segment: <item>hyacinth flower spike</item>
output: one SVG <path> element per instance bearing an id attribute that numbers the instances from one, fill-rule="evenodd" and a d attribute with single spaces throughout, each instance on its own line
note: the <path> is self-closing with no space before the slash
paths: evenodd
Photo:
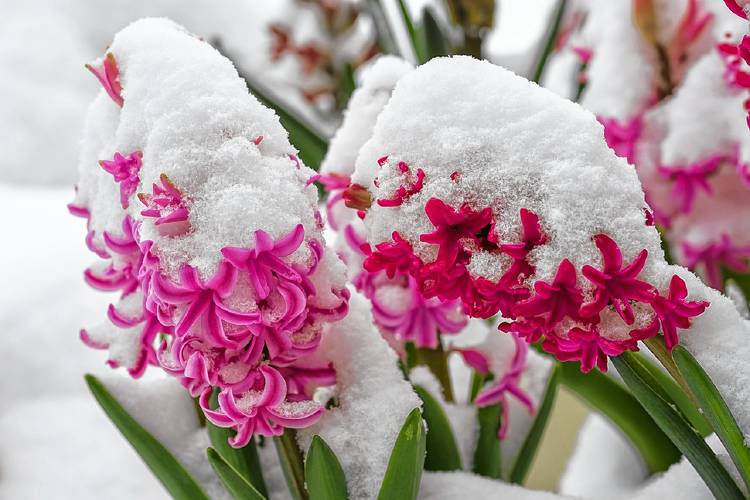
<path id="1" fill-rule="evenodd" d="M 594 235 L 594 241 L 602 256 L 603 268 L 599 270 L 589 265 L 582 267 L 582 273 L 596 288 L 593 301 L 582 306 L 579 313 L 584 317 L 593 317 L 611 303 L 617 312 L 626 324 L 633 324 L 635 317 L 629 300 L 645 302 L 650 302 L 655 295 L 653 286 L 646 282 L 636 279 L 645 265 L 648 254 L 647 250 L 643 249 L 632 262 L 624 267 L 621 252 L 615 241 L 603 234 Z"/>
<path id="2" fill-rule="evenodd" d="M 667 297 L 657 295 L 651 303 L 655 316 L 651 324 L 644 328 L 632 331 L 631 336 L 637 340 L 642 340 L 656 335 L 660 328 L 664 335 L 664 341 L 669 352 L 676 346 L 679 340 L 677 333 L 677 328 L 690 328 L 690 318 L 702 314 L 709 305 L 708 301 L 686 301 L 687 289 L 685 282 L 676 274 L 671 280 Z"/>
<path id="3" fill-rule="evenodd" d="M 99 81 L 107 93 L 118 106 L 122 107 L 124 103 L 121 93 L 122 89 L 120 81 L 120 75 L 118 66 L 113 53 L 107 53 L 103 60 L 102 67 L 97 68 L 90 64 L 84 65 Z"/>
<path id="4" fill-rule="evenodd" d="M 251 280 L 259 299 L 266 299 L 270 294 L 274 286 L 273 278 L 274 274 L 289 281 L 300 282 L 301 278 L 300 274 L 282 259 L 292 254 L 300 247 L 304 240 L 304 228 L 300 223 L 285 236 L 275 241 L 269 234 L 262 230 L 255 231 L 255 246 L 251 248 L 226 247 L 221 250 L 224 257 L 235 267 L 248 272 Z"/>

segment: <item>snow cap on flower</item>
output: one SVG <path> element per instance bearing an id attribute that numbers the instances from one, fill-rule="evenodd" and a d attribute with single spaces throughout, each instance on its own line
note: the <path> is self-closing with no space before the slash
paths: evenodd
<path id="1" fill-rule="evenodd" d="M 390 257 L 378 249 L 395 244 L 394 230 L 418 260 L 408 272 L 418 280 L 423 294 L 447 300 L 462 299 L 465 310 L 475 316 L 499 312 L 510 320 L 504 329 L 533 341 L 543 336 L 550 351 L 568 359 L 581 360 L 589 370 L 599 356 L 636 348 L 630 331 L 650 325 L 656 314 L 651 304 L 659 295 L 666 297 L 673 271 L 665 264 L 656 228 L 646 224 L 647 207 L 635 170 L 606 146 L 601 126 L 591 113 L 503 69 L 465 57 L 436 59 L 401 79 L 358 159 L 353 181 L 367 187 L 375 201 L 389 196 L 402 174 L 399 164 L 419 165 L 425 173 L 423 187 L 396 207 L 373 203 L 363 218 L 374 253 L 364 262 L 366 267 Z M 397 262 L 410 262 L 400 255 Z M 485 302 L 495 292 L 498 298 Z M 493 88 L 507 89 L 499 94 Z"/>
<path id="2" fill-rule="evenodd" d="M 316 190 L 308 181 L 314 172 L 300 163 L 275 114 L 252 97 L 233 66 L 212 47 L 167 20 L 149 19 L 134 23 L 117 34 L 109 50 L 117 62 L 123 102 L 121 111 L 100 94 L 89 110 L 74 211 L 88 217 L 89 244 L 106 262 L 87 271 L 87 280 L 99 288 L 121 290 L 121 302 L 110 307 L 109 319 L 115 328 L 86 329 L 80 336 L 93 347 L 110 349 L 111 365 L 123 365 L 139 376 L 146 362 L 156 364 L 178 377 L 194 396 L 202 395 L 204 402 L 214 387 L 220 390 L 219 407 L 205 410 L 218 423 L 235 427 L 239 433 L 234 444 L 240 447 L 255 432 L 277 435 L 286 426 L 306 425 L 319 417 L 322 407 L 311 400 L 309 376 L 300 374 L 295 362 L 314 351 L 320 341 L 322 324 L 345 316 L 349 292 L 345 289 L 343 266 L 324 244 Z M 316 379 L 329 385 L 333 381 L 333 367 L 317 367 L 324 375 Z"/>

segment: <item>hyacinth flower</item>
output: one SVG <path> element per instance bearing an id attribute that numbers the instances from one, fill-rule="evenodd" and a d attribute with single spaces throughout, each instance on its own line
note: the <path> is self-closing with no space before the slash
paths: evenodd
<path id="1" fill-rule="evenodd" d="M 104 89 L 109 96 L 119 107 L 123 107 L 124 101 L 122 95 L 122 87 L 120 81 L 120 72 L 114 55 L 109 51 L 101 62 L 101 67 L 98 68 L 88 63 L 85 67 L 97 78 Z"/>
<path id="2" fill-rule="evenodd" d="M 231 444 L 244 447 L 254 434 L 279 435 L 286 428 L 307 427 L 322 416 L 324 405 L 311 399 L 316 387 L 335 385 L 335 368 L 326 362 L 317 366 L 316 353 L 327 324 L 346 316 L 349 295 L 339 265 L 323 243 L 311 171 L 301 164 L 287 142 L 257 140 L 261 137 L 287 137 L 276 118 L 251 97 L 229 62 L 204 43 L 166 21 L 149 20 L 134 24 L 117 36 L 105 61 L 103 81 L 105 92 L 120 95 L 120 68 L 135 68 L 125 81 L 134 89 L 128 104 L 132 114 L 111 116 L 102 109 L 103 100 L 91 107 L 90 115 L 117 121 L 111 129 L 127 130 L 143 140 L 136 152 L 126 156 L 114 150 L 112 160 L 101 161 L 101 170 L 91 170 L 88 158 L 84 159 L 73 212 L 88 217 L 90 246 L 106 261 L 87 270 L 85 279 L 97 288 L 122 291 L 120 302 L 109 307 L 107 324 L 83 330 L 80 338 L 91 347 L 110 349 L 110 366 L 124 366 L 136 378 L 151 363 L 178 379 L 191 395 L 204 400 L 217 391 L 220 407 L 203 406 L 208 417 L 239 432 Z M 227 136 L 225 123 L 211 124 L 226 143 L 212 146 L 192 142 L 190 134 L 175 136 L 165 143 L 157 139 L 160 119 L 178 120 L 188 128 L 197 122 L 188 103 L 206 95 L 216 95 L 215 85 L 224 85 L 221 98 L 213 102 L 216 114 L 245 110 L 233 123 L 242 129 L 236 138 Z M 157 91 L 143 91 L 154 84 L 141 69 L 163 67 L 166 61 L 173 71 L 195 71 L 194 86 L 178 91 L 169 85 L 156 85 Z M 158 158 L 176 144 L 190 155 L 166 164 L 150 164 L 145 158 Z M 236 170 L 232 162 L 252 165 L 263 172 Z M 198 74 L 224 75 L 218 80 L 199 78 Z M 163 102 L 171 102 L 169 112 L 157 109 Z M 278 190 L 286 194 L 282 201 L 271 194 Z M 228 148 L 219 156 L 214 148 Z M 122 234 L 110 230 L 120 225 Z"/>
<path id="3" fill-rule="evenodd" d="M 135 193 L 140 179 L 138 175 L 142 165 L 142 152 L 136 151 L 126 156 L 118 152 L 115 153 L 112 160 L 101 160 L 99 163 L 104 170 L 112 175 L 114 179 L 120 186 L 120 199 L 123 209 L 127 209 L 129 204 L 129 198 Z"/>

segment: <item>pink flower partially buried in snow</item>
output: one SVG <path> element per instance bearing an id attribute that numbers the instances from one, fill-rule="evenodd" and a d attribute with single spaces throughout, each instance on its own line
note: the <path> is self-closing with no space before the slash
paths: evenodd
<path id="1" fill-rule="evenodd" d="M 125 104 L 121 94 L 122 88 L 120 81 L 120 73 L 117 63 L 113 54 L 109 51 L 102 61 L 101 67 L 95 67 L 87 63 L 85 66 L 99 81 L 106 92 L 117 105 L 121 107 Z"/>
<path id="2" fill-rule="evenodd" d="M 118 152 L 115 153 L 112 160 L 102 160 L 98 163 L 105 171 L 113 175 L 114 179 L 120 186 L 120 201 L 123 208 L 128 208 L 129 204 L 129 199 L 136 191 L 140 180 L 139 173 L 142 166 L 142 152 L 136 151 L 126 156 Z"/>

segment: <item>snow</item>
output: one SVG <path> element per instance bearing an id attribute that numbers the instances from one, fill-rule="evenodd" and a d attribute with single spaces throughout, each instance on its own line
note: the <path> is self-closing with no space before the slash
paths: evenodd
<path id="1" fill-rule="evenodd" d="M 326 325 L 319 350 L 321 357 L 333 361 L 336 368 L 338 406 L 327 411 L 317 424 L 299 431 L 299 441 L 303 449 L 307 449 L 314 434 L 320 435 L 337 455 L 347 478 L 349 495 L 353 500 L 375 498 L 386 469 L 392 447 L 404 421 L 412 409 L 421 406 L 421 402 L 397 366 L 397 357 L 373 325 L 368 301 L 356 292 L 352 292 L 349 315 L 337 323 Z"/>
<path id="2" fill-rule="evenodd" d="M 547 492 L 529 490 L 518 485 L 511 484 L 464 472 L 423 472 L 421 487 L 418 498 L 422 500 L 444 500 L 464 498 L 469 499 L 511 498 L 515 500 L 550 500 L 571 498 Z"/>
<path id="3" fill-rule="evenodd" d="M 413 70 L 413 66 L 402 59 L 394 56 L 381 56 L 362 71 L 358 85 L 347 105 L 342 123 L 331 140 L 320 170 L 322 174 L 333 174 L 348 177 L 353 173 L 356 159 L 361 147 L 371 135 L 376 119 L 389 99 L 397 81 L 405 74 Z"/>

